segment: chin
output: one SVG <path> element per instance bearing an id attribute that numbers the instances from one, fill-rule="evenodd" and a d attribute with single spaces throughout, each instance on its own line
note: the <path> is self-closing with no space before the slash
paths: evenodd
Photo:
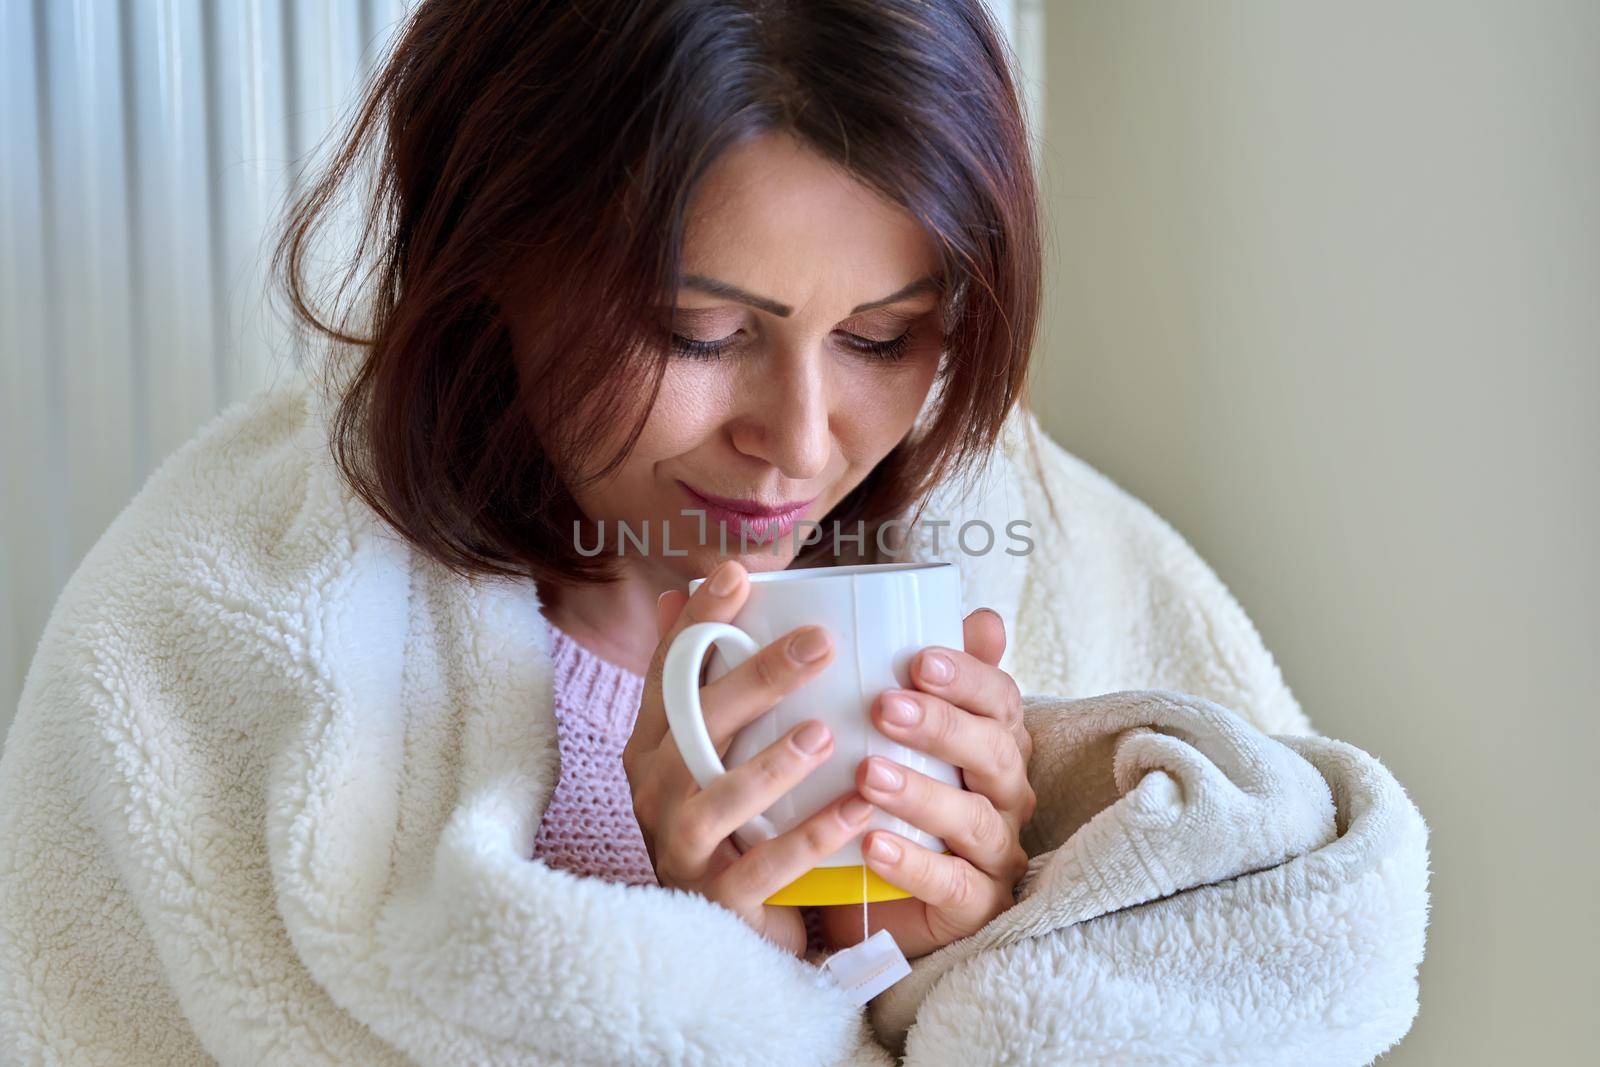
<path id="1" fill-rule="evenodd" d="M 785 569 L 795 560 L 795 553 L 786 548 L 777 555 L 761 552 L 753 552 L 743 556 L 730 551 L 729 558 L 737 559 L 749 573 L 758 573 Z"/>
<path id="2" fill-rule="evenodd" d="M 726 556 L 720 553 L 716 545 L 690 548 L 685 556 L 664 557 L 673 572 L 683 575 L 686 580 L 704 577 L 726 559 L 736 560 L 751 574 L 786 569 L 793 561 L 796 555 L 787 543 L 774 555 L 769 544 L 764 548 L 751 545 L 751 551 L 744 553 L 737 552 L 737 543 L 732 543 Z"/>

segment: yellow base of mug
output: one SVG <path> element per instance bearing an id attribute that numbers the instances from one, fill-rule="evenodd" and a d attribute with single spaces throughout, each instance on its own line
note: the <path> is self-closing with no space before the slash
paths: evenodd
<path id="1" fill-rule="evenodd" d="M 814 868 L 765 900 L 764 904 L 792 906 L 820 906 L 862 904 L 863 869 L 866 873 L 866 903 L 909 898 L 911 893 L 886 881 L 871 869 L 856 865 Z"/>

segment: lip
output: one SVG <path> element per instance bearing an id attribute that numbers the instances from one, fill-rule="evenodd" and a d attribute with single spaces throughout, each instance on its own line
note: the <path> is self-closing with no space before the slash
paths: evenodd
<path id="1" fill-rule="evenodd" d="M 775 505 L 764 505 L 756 501 L 722 497 L 695 489 L 679 479 L 678 483 L 693 496 L 706 503 L 714 505 L 725 510 L 756 518 L 773 518 L 780 517 L 803 510 L 813 502 L 816 498 L 786 502 Z"/>
<path id="2" fill-rule="evenodd" d="M 746 541 L 757 544 L 765 543 L 786 535 L 802 517 L 814 499 L 782 505 L 776 508 L 756 504 L 750 501 L 734 501 L 727 498 L 706 496 L 680 480 L 678 483 L 693 504 L 706 513 L 707 518 L 729 527 L 738 528 Z M 759 512 L 751 510 L 743 508 L 760 508 Z"/>

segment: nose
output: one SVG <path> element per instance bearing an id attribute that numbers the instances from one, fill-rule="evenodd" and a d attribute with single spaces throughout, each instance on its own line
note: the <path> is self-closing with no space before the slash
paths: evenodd
<path id="1" fill-rule="evenodd" d="M 802 481 L 817 478 L 826 470 L 832 452 L 832 389 L 825 352 L 788 350 L 775 353 L 773 358 L 756 362 L 752 367 L 754 373 L 741 380 L 740 414 L 732 430 L 735 448 L 777 467 L 789 480 Z"/>

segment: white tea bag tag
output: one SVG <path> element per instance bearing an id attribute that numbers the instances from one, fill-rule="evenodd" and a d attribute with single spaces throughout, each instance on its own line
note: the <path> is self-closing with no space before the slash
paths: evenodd
<path id="1" fill-rule="evenodd" d="M 888 929 L 881 929 L 861 943 L 833 954 L 823 962 L 821 970 L 851 996 L 857 1006 L 864 1004 L 911 972 L 911 968 Z"/>

